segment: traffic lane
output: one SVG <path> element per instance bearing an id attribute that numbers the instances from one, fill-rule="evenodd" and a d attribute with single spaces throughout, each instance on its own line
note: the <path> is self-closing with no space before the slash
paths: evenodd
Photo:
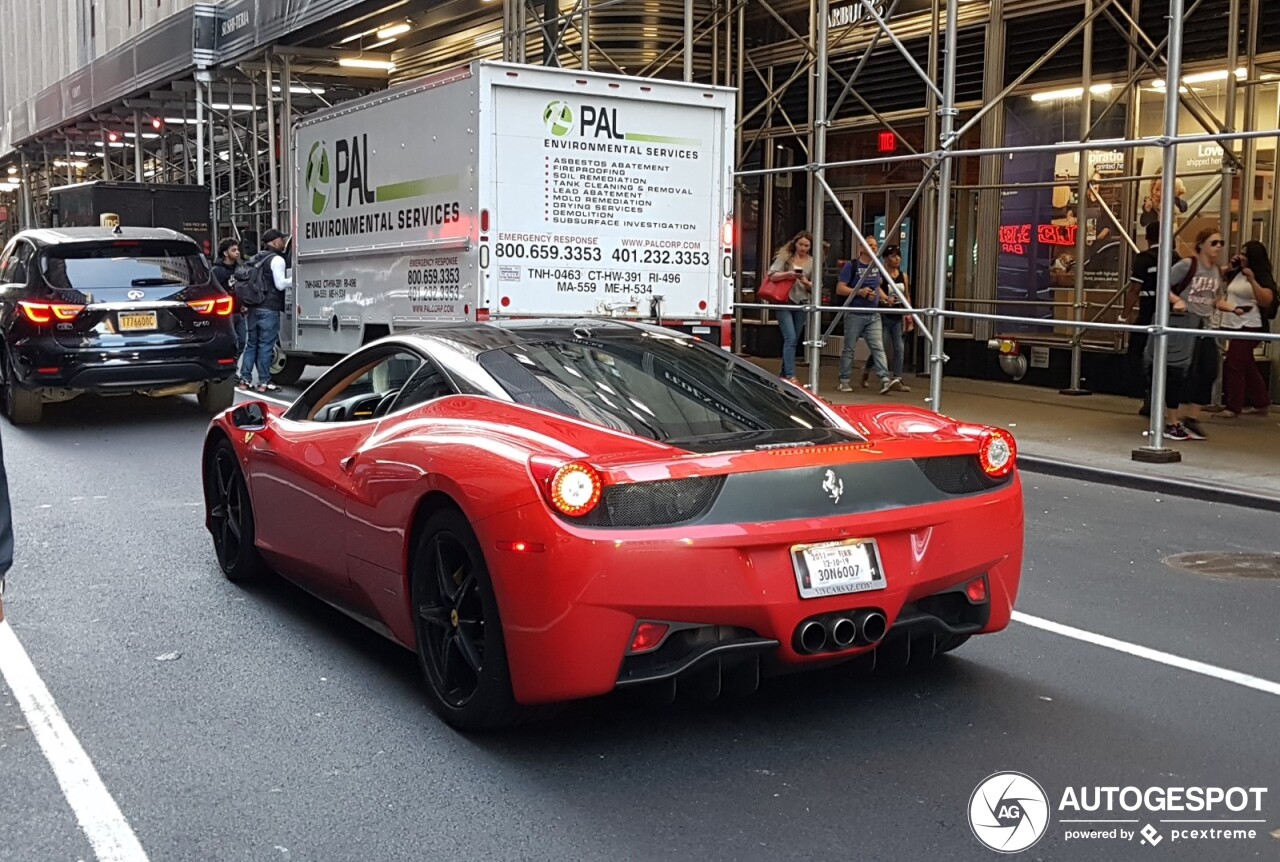
<path id="1" fill-rule="evenodd" d="M 84 836 L 29 725 L 4 677 L 0 673 L 0 773 L 3 798 L 0 802 L 0 860 L 16 860 L 88 859 L 92 857 L 92 846 Z"/>
<path id="2" fill-rule="evenodd" d="M 1276 554 L 1276 514 L 1238 507 L 1024 472 L 1027 546 L 1022 587 L 1017 604 L 1018 610 L 1101 634 L 1272 680 L 1280 680 L 1280 578 L 1210 577 L 1165 564 L 1167 556 L 1188 552 L 1225 551 Z"/>
<path id="3" fill-rule="evenodd" d="M 935 667 L 916 672 L 868 674 L 845 668 L 768 681 L 759 695 L 705 706 L 646 707 L 619 696 L 568 707 L 556 721 L 498 736 L 466 738 L 447 730 L 425 708 L 415 659 L 288 584 L 274 582 L 243 596 L 230 584 L 217 589 L 235 609 L 215 614 L 210 627 L 242 644 L 261 628 L 268 654 L 245 645 L 205 658 L 190 650 L 159 677 L 121 657 L 114 658 L 116 689 L 145 705 L 135 717 L 127 703 L 100 702 L 90 751 L 153 859 L 258 858 L 288 850 L 288 858 L 616 858 L 621 847 L 629 858 L 813 859 L 859 848 L 862 858 L 988 858 L 971 836 L 964 814 L 973 787 L 993 771 L 1012 768 L 1032 774 L 1054 798 L 1064 785 L 1265 784 L 1275 771 L 1257 756 L 1272 744 L 1274 699 L 1015 625 L 1008 633 L 973 641 Z M 48 679 L 70 717 L 79 711 L 86 679 L 57 679 Z M 1114 859 L 1116 853 L 1054 848 L 1049 834 L 1043 858 Z M 1204 848 L 1168 856 L 1201 860 Z"/>

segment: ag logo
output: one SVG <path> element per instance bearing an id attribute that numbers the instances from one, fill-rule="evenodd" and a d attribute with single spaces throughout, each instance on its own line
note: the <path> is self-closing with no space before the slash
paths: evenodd
<path id="1" fill-rule="evenodd" d="M 545 107 L 543 120 L 550 134 L 557 137 L 563 137 L 573 129 L 574 115 L 571 107 L 565 101 L 553 101 Z"/>
<path id="2" fill-rule="evenodd" d="M 326 209 L 331 189 L 331 167 L 328 153 L 322 142 L 316 142 L 312 146 L 308 156 L 304 180 L 305 188 L 311 204 L 311 209 L 315 215 L 321 215 Z"/>
<path id="3" fill-rule="evenodd" d="M 1017 772 L 1000 772 L 992 775 L 981 782 L 971 796 L 968 815 L 971 828 L 978 840 L 988 848 L 1001 853 L 1015 853 L 1031 848 L 1047 831 L 1050 814 L 1048 798 L 1043 789 L 1034 779 Z"/>

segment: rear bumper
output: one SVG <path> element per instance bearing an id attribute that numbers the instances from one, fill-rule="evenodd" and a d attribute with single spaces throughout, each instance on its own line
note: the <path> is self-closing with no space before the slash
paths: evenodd
<path id="1" fill-rule="evenodd" d="M 839 518 L 621 531 L 572 528 L 555 521 L 539 503 L 476 524 L 497 590 L 516 698 L 528 704 L 604 694 L 618 686 L 698 669 L 687 660 L 699 650 L 722 658 L 733 653 L 758 657 L 777 670 L 800 669 L 852 658 L 873 648 L 867 643 L 805 655 L 797 641 L 798 628 L 806 621 L 872 612 L 883 614 L 888 630 L 885 640 L 911 632 L 939 636 L 995 632 L 1007 627 L 1019 588 L 1024 540 L 1021 485 L 1017 480 L 999 490 L 940 503 Z M 809 599 L 800 598 L 790 548 L 795 544 L 861 537 L 877 540 L 887 586 L 877 591 Z M 641 620 L 698 627 L 666 657 L 628 657 L 629 646 Z M 966 608 L 963 585 L 985 574 L 988 585 L 986 602 Z M 536 552 L 506 550 L 514 541 L 544 548 Z"/>
<path id="2" fill-rule="evenodd" d="M 47 388 L 80 391 L 124 392 L 154 389 L 228 378 L 236 373 L 237 347 L 234 332 L 228 324 L 225 332 L 219 332 L 206 342 L 195 344 L 166 344 L 84 349 L 68 348 L 49 338 L 26 339 L 17 343 L 12 350 L 15 375 L 19 385 L 29 389 Z"/>

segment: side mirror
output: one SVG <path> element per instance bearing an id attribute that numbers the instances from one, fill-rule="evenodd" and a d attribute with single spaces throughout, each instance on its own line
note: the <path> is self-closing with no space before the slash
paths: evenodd
<path id="1" fill-rule="evenodd" d="M 237 428 L 248 431 L 260 431 L 266 427 L 266 411 L 262 402 L 253 401 L 244 403 L 234 408 L 231 414 L 231 423 Z"/>

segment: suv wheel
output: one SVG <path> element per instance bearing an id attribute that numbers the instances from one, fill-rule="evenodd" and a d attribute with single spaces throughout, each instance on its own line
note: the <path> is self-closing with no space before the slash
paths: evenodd
<path id="1" fill-rule="evenodd" d="M 13 425 L 30 425 L 39 423 L 42 417 L 43 409 L 43 401 L 38 394 L 25 389 L 17 384 L 11 371 L 7 370 L 5 374 L 4 401 L 4 413 Z"/>
<path id="2" fill-rule="evenodd" d="M 206 412 L 212 414 L 218 414 L 234 405 L 235 387 L 236 382 L 234 377 L 221 381 L 206 381 L 197 395 L 200 407 Z"/>

